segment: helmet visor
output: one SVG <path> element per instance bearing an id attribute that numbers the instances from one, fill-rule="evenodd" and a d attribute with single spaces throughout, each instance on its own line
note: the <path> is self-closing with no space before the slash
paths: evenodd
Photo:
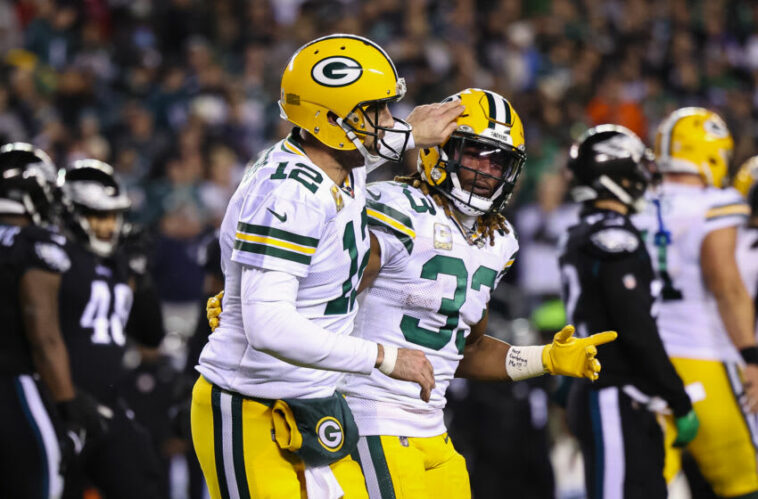
<path id="1" fill-rule="evenodd" d="M 481 197 L 489 198 L 503 188 L 506 193 L 510 193 L 514 188 L 525 162 L 525 154 L 509 145 L 498 143 L 480 138 L 453 135 L 444 148 L 449 160 L 449 169 L 458 173 L 463 189 Z"/>

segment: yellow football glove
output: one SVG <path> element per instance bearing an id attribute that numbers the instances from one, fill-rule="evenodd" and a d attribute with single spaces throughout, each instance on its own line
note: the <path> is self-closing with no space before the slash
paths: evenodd
<path id="1" fill-rule="evenodd" d="M 568 324 L 559 332 L 555 334 L 552 344 L 546 345 L 542 352 L 542 364 L 551 375 L 563 375 L 575 377 L 584 377 L 593 381 L 598 379 L 601 368 L 600 362 L 595 358 L 597 351 L 596 346 L 614 341 L 618 334 L 614 331 L 607 331 L 595 334 L 587 338 L 579 338 L 573 337 L 574 327 Z"/>
<path id="2" fill-rule="evenodd" d="M 212 332 L 217 328 L 219 324 L 219 320 L 218 318 L 222 311 L 221 305 L 221 301 L 224 294 L 224 289 L 216 295 L 208 299 L 206 305 L 206 310 L 208 322 Z"/>

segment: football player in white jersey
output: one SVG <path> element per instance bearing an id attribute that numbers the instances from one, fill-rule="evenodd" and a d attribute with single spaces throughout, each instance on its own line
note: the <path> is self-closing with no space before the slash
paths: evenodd
<path id="1" fill-rule="evenodd" d="M 489 296 L 513 262 L 518 246 L 512 227 L 499 212 L 506 205 L 525 161 L 523 124 L 510 103 L 495 92 L 469 88 L 447 99 L 466 106 L 453 135 L 440 146 L 421 150 L 416 174 L 390 182 L 381 182 L 369 185 L 367 207 L 371 244 L 370 258 L 361 285 L 360 308 L 355 321 L 356 336 L 399 348 L 421 348 L 432 363 L 436 382 L 429 404 L 419 401 L 414 385 L 396 381 L 382 373 L 345 376 L 338 390 L 346 395 L 360 434 L 356 458 L 361 462 L 370 498 L 404 498 L 471 497 L 469 479 L 463 457 L 455 451 L 443 421 L 446 388 L 454 376 L 485 380 L 517 380 L 548 373 L 597 379 L 600 368 L 595 346 L 615 339 L 615 332 L 606 332 L 582 339 L 573 338 L 570 326 L 558 333 L 552 345 L 513 347 L 485 334 Z M 210 307 L 209 316 L 218 314 Z"/>
<path id="2" fill-rule="evenodd" d="M 526 160 L 523 125 L 511 103 L 497 93 L 479 89 L 467 89 L 446 100 L 462 102 L 466 110 L 458 119 L 456 132 L 442 146 L 420 150 L 416 175 L 369 185 L 367 207 L 372 246 L 371 257 L 361 285 L 360 308 L 355 325 L 356 335 L 385 344 L 422 349 L 433 364 L 436 383 L 429 405 L 417 400 L 410 386 L 373 371 L 369 376 L 346 375 L 339 390 L 346 395 L 359 429 L 358 455 L 371 499 L 404 498 L 470 497 L 470 486 L 464 458 L 453 449 L 443 418 L 446 388 L 454 376 L 483 380 L 519 380 L 549 372 L 596 379 L 599 368 L 595 346 L 615 339 L 615 333 L 607 332 L 583 339 L 572 338 L 573 327 L 558 333 L 552 346 L 514 347 L 485 334 L 489 297 L 512 263 L 519 246 L 512 227 L 500 213 L 510 197 Z"/>
<path id="3" fill-rule="evenodd" d="M 737 246 L 737 259 L 745 286 L 754 300 L 756 310 L 758 314 L 758 156 L 753 156 L 743 163 L 735 176 L 733 186 L 746 198 L 751 213 L 747 224 L 739 229 Z M 758 323 L 756 323 L 756 336 L 758 336 Z"/>
<path id="4" fill-rule="evenodd" d="M 732 188 L 722 188 L 733 146 L 732 137 L 723 120 L 716 114 L 703 108 L 689 107 L 674 111 L 659 126 L 655 141 L 656 162 L 664 178 L 659 191 L 651 195 L 646 211 L 634 220 L 643 233 L 656 270 L 663 284 L 658 319 L 659 330 L 666 350 L 687 389 L 700 422 L 700 431 L 688 447 L 715 493 L 722 497 L 758 497 L 758 465 L 756 458 L 757 427 L 752 412 L 758 411 L 758 350 L 753 332 L 754 311 L 750 298 L 741 279 L 735 256 L 738 227 L 745 223 L 749 210 L 740 194 Z M 670 481 L 679 470 L 679 450 L 667 453 L 665 475 Z M 672 440 L 675 432 L 667 430 L 667 440 Z"/>
<path id="5" fill-rule="evenodd" d="M 429 146 L 445 139 L 455 127 L 453 121 L 463 108 L 457 104 L 425 107 L 414 128 L 390 115 L 388 104 L 402 98 L 406 88 L 386 52 L 368 39 L 351 35 L 329 35 L 304 45 L 292 56 L 283 74 L 279 102 L 283 117 L 296 126 L 291 135 L 265 151 L 249 169 L 229 204 L 220 231 L 221 262 L 225 277 L 224 319 L 202 352 L 197 369 L 201 374 L 192 394 L 192 440 L 212 497 L 300 497 L 302 489 L 310 497 L 365 497 L 366 489 L 359 465 L 348 456 L 358 441 L 355 424 L 343 397 L 335 394 L 338 379 L 343 372 L 367 374 L 377 368 L 393 378 L 414 381 L 408 384 L 427 401 L 434 385 L 433 368 L 422 352 L 350 336 L 355 315 L 357 287 L 368 261 L 369 241 L 365 203 L 365 166 L 384 158 L 399 159 L 407 145 Z"/>

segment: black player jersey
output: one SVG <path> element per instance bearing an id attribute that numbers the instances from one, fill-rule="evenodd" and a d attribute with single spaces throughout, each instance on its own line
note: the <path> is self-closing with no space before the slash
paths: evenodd
<path id="1" fill-rule="evenodd" d="M 592 387 L 632 385 L 648 396 L 658 396 L 666 400 L 677 416 L 685 414 L 692 408 L 681 381 L 664 351 L 652 310 L 654 303 L 653 288 L 657 287 L 650 259 L 639 233 L 626 216 L 607 210 L 584 210 L 579 223 L 570 229 L 560 260 L 564 296 L 569 320 L 576 326 L 579 334 L 584 337 L 589 333 L 613 329 L 618 332 L 618 339 L 600 348 L 597 356 L 603 366 L 600 378 Z"/>
<path id="2" fill-rule="evenodd" d="M 24 227 L 0 224 L 0 331 L 0 372 L 8 374 L 28 374 L 34 371 L 30 349 L 25 333 L 19 297 L 19 287 L 22 276 L 30 269 L 37 269 L 54 273 L 63 273 L 71 266 L 66 251 L 67 241 L 62 235 L 37 226 L 28 226 Z"/>
<path id="3" fill-rule="evenodd" d="M 113 388 L 123 372 L 122 362 L 126 344 L 125 327 L 132 305 L 133 295 L 128 283 L 129 270 L 126 258 L 118 251 L 113 257 L 106 259 L 99 257 L 75 242 L 70 242 L 68 251 L 72 266 L 63 276 L 60 295 L 60 318 L 62 332 L 68 349 L 73 380 L 75 384 L 106 404 L 113 401 Z"/>

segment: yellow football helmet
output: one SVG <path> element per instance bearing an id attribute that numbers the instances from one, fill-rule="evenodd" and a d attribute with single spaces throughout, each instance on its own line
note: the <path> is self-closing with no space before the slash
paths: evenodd
<path id="1" fill-rule="evenodd" d="M 328 147 L 345 151 L 358 149 L 368 161 L 379 161 L 379 156 L 391 160 L 398 160 L 406 147 L 411 128 L 407 123 L 397 118 L 395 128 L 378 127 L 378 114 L 382 104 L 400 100 L 406 92 L 404 78 L 399 78 L 394 64 L 383 49 L 366 38 L 345 34 L 334 34 L 314 40 L 297 50 L 288 63 L 282 77 L 279 105 L 282 117 L 307 131 Z M 401 133 L 405 135 L 402 147 L 392 147 L 383 141 L 384 148 L 379 148 L 379 130 L 387 133 Z M 368 135 L 376 138 L 374 151 L 369 152 L 363 143 Z M 373 133 L 367 129 L 367 125 L 374 129 Z M 335 116 L 329 120 L 330 112 Z"/>
<path id="2" fill-rule="evenodd" d="M 526 159 L 523 125 L 517 113 L 508 100 L 494 92 L 470 87 L 442 101 L 459 100 L 466 110 L 457 119 L 457 129 L 446 142 L 437 147 L 422 149 L 418 158 L 417 168 L 423 180 L 450 199 L 463 214 L 474 216 L 499 211 L 505 206 L 515 186 Z M 465 150 L 467 156 L 474 154 L 500 165 L 498 184 L 490 196 L 477 195 L 473 186 L 467 190 L 462 187 L 458 172 L 462 169 L 475 171 L 474 183 L 480 178 L 493 176 L 460 164 Z"/>
<path id="3" fill-rule="evenodd" d="M 758 216 L 758 156 L 753 156 L 744 162 L 740 167 L 733 181 L 733 185 L 747 200 L 752 212 L 752 216 Z"/>
<path id="4" fill-rule="evenodd" d="M 686 107 L 674 111 L 662 122 L 657 131 L 654 150 L 659 170 L 663 173 L 691 173 L 700 175 L 708 185 L 721 187 L 727 174 L 733 148 L 733 139 L 723 119 L 715 113 L 704 108 L 696 107 Z"/>
<path id="5" fill-rule="evenodd" d="M 758 156 L 753 156 L 745 161 L 738 170 L 733 181 L 733 185 L 743 196 L 747 197 L 752 187 L 758 185 Z"/>

